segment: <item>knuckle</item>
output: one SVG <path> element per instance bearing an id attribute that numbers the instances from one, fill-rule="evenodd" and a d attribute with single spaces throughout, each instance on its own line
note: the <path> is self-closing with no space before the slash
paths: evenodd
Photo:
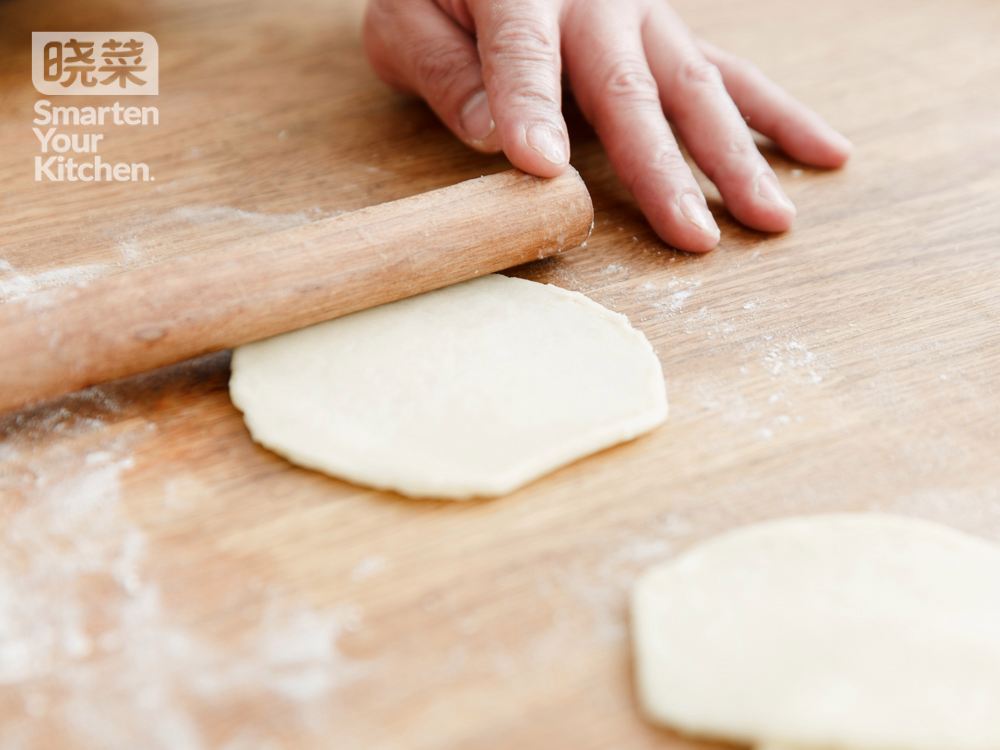
<path id="1" fill-rule="evenodd" d="M 535 78 L 525 77 L 518 77 L 511 80 L 509 88 L 504 98 L 507 105 L 512 108 L 537 109 L 551 110 L 561 108 L 561 102 L 558 94 L 542 82 Z"/>
<path id="2" fill-rule="evenodd" d="M 544 109 L 549 110 L 561 108 L 561 98 L 558 75 L 560 64 L 557 42 L 537 20 L 529 17 L 512 15 L 498 21 L 496 28 L 481 49 L 485 78 L 494 80 L 500 96 L 508 107 L 530 109 Z"/>
<path id="3" fill-rule="evenodd" d="M 681 83 L 686 86 L 711 87 L 718 86 L 721 82 L 721 74 L 717 66 L 703 58 L 693 58 L 685 61 L 678 70 L 678 77 Z"/>
<path id="4" fill-rule="evenodd" d="M 556 61 L 558 51 L 554 40 L 538 22 L 529 18 L 510 17 L 499 21 L 485 51 L 487 57 L 495 59 L 499 64 L 548 64 Z"/>
<path id="5" fill-rule="evenodd" d="M 690 168 L 680 150 L 676 148 L 662 149 L 650 162 L 650 168 L 652 172 L 662 178 L 666 178 L 667 181 L 675 184 L 689 182 L 691 178 Z"/>
<path id="6" fill-rule="evenodd" d="M 636 57 L 624 57 L 615 60 L 609 65 L 601 85 L 601 92 L 604 97 L 618 106 L 638 107 L 651 106 L 659 108 L 660 102 L 657 85 L 644 61 Z"/>
<path id="7" fill-rule="evenodd" d="M 411 63 L 413 71 L 417 79 L 424 88 L 436 91 L 447 91 L 453 87 L 470 63 L 468 56 L 465 51 L 459 48 L 437 45 L 427 45 L 414 51 Z"/>
<path id="8" fill-rule="evenodd" d="M 756 147 L 752 140 L 747 133 L 740 133 L 733 136 L 727 141 L 726 154 L 731 158 L 743 160 L 747 154 L 756 154 Z"/>
<path id="9" fill-rule="evenodd" d="M 662 193 L 665 186 L 670 190 L 679 193 L 693 181 L 687 163 L 679 149 L 661 149 L 653 158 L 640 165 L 633 165 L 626 185 L 633 194 L 645 191 Z"/>
<path id="10" fill-rule="evenodd" d="M 763 160 L 752 144 L 738 139 L 730 144 L 729 148 L 706 166 L 705 173 L 708 178 L 713 181 L 719 180 L 726 182 L 735 181 L 742 182 L 751 180 L 754 173 L 760 169 L 760 164 Z"/>

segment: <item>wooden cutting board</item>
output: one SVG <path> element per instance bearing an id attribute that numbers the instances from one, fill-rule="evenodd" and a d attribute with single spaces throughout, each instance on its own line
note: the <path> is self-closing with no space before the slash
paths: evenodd
<path id="1" fill-rule="evenodd" d="M 217 355 L 0 419 L 0 746 L 83 747 L 511 748 L 706 748 L 649 726 L 638 717 L 630 684 L 626 594 L 638 571 L 720 531 L 770 517 L 873 508 L 926 517 L 1000 541 L 1000 50 L 1000 8 L 989 0 L 931 3 L 681 1 L 676 6 L 701 35 L 750 58 L 843 129 L 857 146 L 848 168 L 830 173 L 806 169 L 766 151 L 800 212 L 793 231 L 773 238 L 738 227 L 715 199 L 723 246 L 704 258 L 672 252 L 649 231 L 579 115 L 570 115 L 575 163 L 591 189 L 597 212 L 595 232 L 586 250 L 517 269 L 518 275 L 580 291 L 629 317 L 653 342 L 668 377 L 672 418 L 653 435 L 578 462 L 504 499 L 471 503 L 413 502 L 299 470 L 252 444 L 226 393 L 227 356 Z M 0 9 L 0 299 L 31 295 L 244 237 L 251 237 L 506 168 L 504 160 L 473 155 L 454 141 L 422 105 L 387 92 L 369 72 L 358 45 L 359 2 L 236 0 L 132 3 L 8 0 Z M 157 36 L 161 53 L 160 125 L 154 130 L 120 128 L 107 138 L 107 157 L 149 162 L 157 182 L 138 185 L 34 184 L 30 30 L 139 29 Z"/>

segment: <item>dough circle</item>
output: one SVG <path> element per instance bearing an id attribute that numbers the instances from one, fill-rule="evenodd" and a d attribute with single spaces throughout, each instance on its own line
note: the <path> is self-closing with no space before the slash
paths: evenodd
<path id="1" fill-rule="evenodd" d="M 566 463 L 652 429 L 667 417 L 665 386 L 659 362 L 648 341 L 621 316 L 577 293 L 517 278 L 490 275 L 238 348 L 233 354 L 230 393 L 255 440 L 298 464 L 361 484 L 414 496 L 458 499 L 505 494 Z"/>
<path id="2" fill-rule="evenodd" d="M 633 591 L 632 622 L 639 697 L 645 713 L 653 720 L 689 734 L 750 744 L 768 750 L 994 750 L 1000 749 L 1000 547 L 949 528 L 915 519 L 876 514 L 807 517 L 764 523 L 723 535 L 643 574 Z"/>

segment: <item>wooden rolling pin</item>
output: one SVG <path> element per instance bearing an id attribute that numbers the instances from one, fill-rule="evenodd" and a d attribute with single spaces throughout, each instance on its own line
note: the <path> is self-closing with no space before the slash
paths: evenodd
<path id="1" fill-rule="evenodd" d="M 0 411 L 13 409 L 102 382 L 139 373 L 199 355 L 229 348 L 548 256 L 585 243 L 593 224 L 591 199 L 579 175 L 571 169 L 557 179 L 543 180 L 512 170 L 239 242 L 95 280 L 83 286 L 54 289 L 0 307 Z"/>

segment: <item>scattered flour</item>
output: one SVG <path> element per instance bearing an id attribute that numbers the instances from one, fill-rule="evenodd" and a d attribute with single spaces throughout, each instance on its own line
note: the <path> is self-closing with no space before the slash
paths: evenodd
<path id="1" fill-rule="evenodd" d="M 316 208 L 290 213 L 266 213 L 254 212 L 227 206 L 202 205 L 178 207 L 153 220 L 158 225 L 180 221 L 195 224 L 212 224 L 222 222 L 237 222 L 250 225 L 256 229 L 279 230 L 301 225 L 333 215 Z"/>
<path id="2" fill-rule="evenodd" d="M 111 238 L 117 261 L 82 264 L 36 271 L 18 270 L 6 259 L 0 259 L 0 303 L 21 299 L 43 291 L 69 286 L 83 286 L 97 278 L 112 274 L 123 268 L 133 268 L 156 260 L 158 247 L 169 239 L 169 229 L 179 224 L 187 227 L 226 223 L 232 224 L 235 229 L 250 230 L 256 233 L 278 231 L 336 215 L 340 212 L 326 212 L 318 208 L 291 213 L 259 213 L 226 206 L 186 206 L 173 209 L 161 215 L 128 223 L 125 229 L 114 234 Z"/>
<path id="3" fill-rule="evenodd" d="M 677 291 L 670 295 L 666 303 L 658 303 L 658 306 L 664 306 L 672 312 L 680 311 L 683 307 L 687 299 L 694 293 L 691 289 Z"/>
<path id="4" fill-rule="evenodd" d="M 31 273 L 20 272 L 7 261 L 0 260 L 0 303 L 24 298 L 36 292 L 67 286 L 82 286 L 94 279 L 107 274 L 114 269 L 113 265 L 98 263 L 72 266 Z"/>
<path id="5" fill-rule="evenodd" d="M 161 254 L 161 247 L 170 241 L 172 230 L 210 225 L 231 227 L 236 237 L 245 232 L 256 233 L 279 231 L 337 215 L 342 212 L 329 212 L 316 207 L 301 211 L 288 213 L 265 213 L 249 211 L 229 206 L 207 205 L 194 205 L 178 207 L 158 215 L 143 219 L 127 222 L 124 228 L 115 233 L 111 237 L 122 266 L 133 267 L 153 261 Z"/>
<path id="6" fill-rule="evenodd" d="M 126 237 L 117 243 L 116 248 L 120 258 L 121 264 L 126 267 L 130 267 L 138 265 L 144 260 L 144 256 L 142 247 L 137 237 Z"/>
<path id="7" fill-rule="evenodd" d="M 7 417 L 0 424 L 0 495 L 5 501 L 5 522 L 0 532 L 0 701 L 22 710 L 9 712 L 0 732 L 0 746 L 30 750 L 69 745 L 117 750 L 216 747 L 320 746 L 322 732 L 339 708 L 337 690 L 366 676 L 375 660 L 347 658 L 338 646 L 339 639 L 363 626 L 362 612 L 350 603 L 321 610 L 299 604 L 292 596 L 247 578 L 227 585 L 241 603 L 241 620 L 253 625 L 212 635 L 185 607 L 169 569 L 185 562 L 167 547 L 152 555 L 154 542 L 130 516 L 123 493 L 123 477 L 134 467 L 136 445 L 154 429 L 151 423 L 130 419 L 122 430 L 116 400 L 95 387 L 49 409 Z M 240 727 L 221 720 L 249 704 L 256 710 Z"/>
<path id="8" fill-rule="evenodd" d="M 764 336 L 763 339 L 767 342 L 763 360 L 764 367 L 774 378 L 789 374 L 817 385 L 823 381 L 822 367 L 816 355 L 800 342 L 794 339 L 789 339 L 778 342 L 773 342 L 773 336 Z"/>
<path id="9" fill-rule="evenodd" d="M 671 314 L 681 312 L 687 302 L 701 285 L 701 280 L 674 276 L 665 282 L 661 283 L 646 281 L 639 288 L 638 297 L 642 302 L 657 311 Z"/>
<path id="10" fill-rule="evenodd" d="M 363 557 L 351 571 L 351 577 L 352 581 L 361 581 L 372 577 L 384 571 L 388 565 L 386 557 L 375 555 Z"/>
<path id="11" fill-rule="evenodd" d="M 803 387 L 820 385 L 832 367 L 829 358 L 815 352 L 799 337 L 791 335 L 792 331 L 767 327 L 769 314 L 787 307 L 787 303 L 756 296 L 723 304 L 720 308 L 702 305 L 694 309 L 688 308 L 701 286 L 701 280 L 673 275 L 666 282 L 647 280 L 636 286 L 635 297 L 662 318 L 669 318 L 674 331 L 690 336 L 712 340 L 714 350 L 733 364 L 733 370 L 740 378 L 721 372 L 702 378 L 690 386 L 693 406 L 712 413 L 713 417 L 737 428 L 742 428 L 758 440 L 771 440 L 782 430 L 804 421 L 804 416 L 795 412 L 795 392 Z M 768 384 L 762 394 L 761 380 Z M 650 316 L 644 316 L 639 321 L 648 321 Z"/>

